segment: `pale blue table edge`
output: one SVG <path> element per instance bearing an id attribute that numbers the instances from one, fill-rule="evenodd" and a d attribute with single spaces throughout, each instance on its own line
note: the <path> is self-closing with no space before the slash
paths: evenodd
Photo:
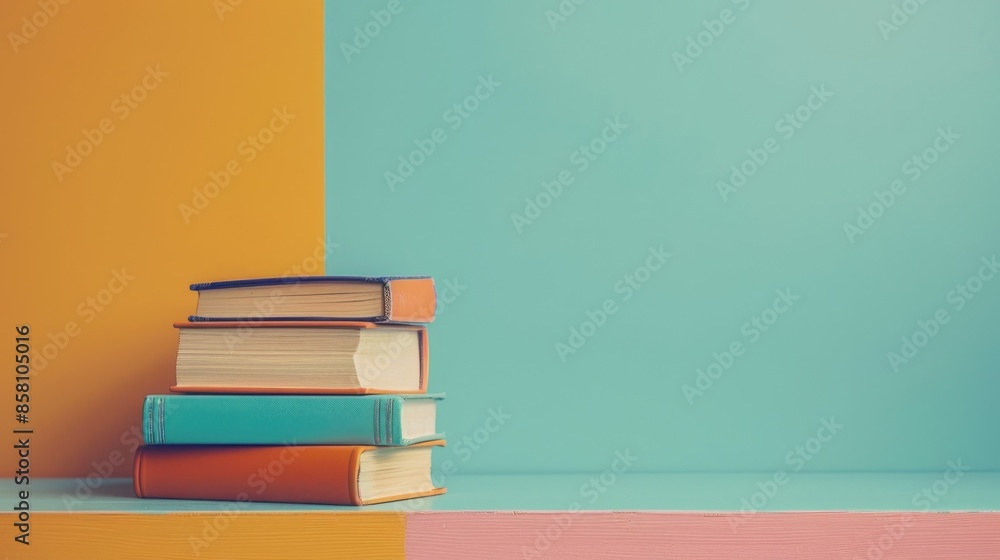
<path id="1" fill-rule="evenodd" d="M 74 479 L 32 479 L 29 486 L 15 486 L 11 479 L 0 480 L 0 498 L 9 514 L 18 490 L 29 489 L 31 513 L 48 512 L 111 513 L 117 512 L 156 514 L 214 512 L 266 513 L 271 512 L 414 512 L 507 511 L 528 512 L 580 510 L 593 511 L 690 512 L 740 512 L 748 503 L 761 512 L 829 511 L 866 512 L 1000 512 L 1000 472 L 970 472 L 949 486 L 939 473 L 818 474 L 796 473 L 766 501 L 758 483 L 768 486 L 769 473 L 697 474 L 619 474 L 609 486 L 592 484 L 596 475 L 581 474 L 507 475 L 455 475 L 444 481 L 449 491 L 443 496 L 360 507 L 180 500 L 136 499 L 130 478 L 103 479 L 90 496 L 77 497 L 77 488 L 89 488 L 83 481 Z M 936 487 L 945 490 L 935 503 L 917 498 L 922 489 Z"/>

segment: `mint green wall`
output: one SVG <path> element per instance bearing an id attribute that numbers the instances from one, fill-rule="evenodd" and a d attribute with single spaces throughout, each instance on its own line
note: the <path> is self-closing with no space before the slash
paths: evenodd
<path id="1" fill-rule="evenodd" d="M 448 392 L 441 416 L 451 445 L 437 460 L 452 460 L 458 472 L 597 471 L 613 466 L 618 450 L 638 457 L 631 470 L 944 470 L 957 458 L 974 470 L 1000 469 L 996 432 L 1000 418 L 1000 274 L 981 264 L 1000 252 L 1000 137 L 1000 3 L 990 0 L 906 2 L 876 1 L 722 0 L 695 2 L 626 1 L 372 1 L 327 4 L 327 229 L 337 243 L 329 274 L 432 274 L 446 302 L 431 329 L 431 390 Z M 402 179 L 385 178 L 421 143 L 429 151 Z M 604 307 L 605 321 L 581 340 L 570 335 Z M 920 320 L 934 336 L 916 335 L 917 355 L 900 340 L 917 332 Z M 700 32 L 706 46 L 680 58 Z M 742 184 L 732 166 L 754 172 Z M 511 417 L 489 421 L 491 408 Z M 547 206 L 527 209 L 526 197 Z M 467 102 L 464 117 L 452 107 Z"/>

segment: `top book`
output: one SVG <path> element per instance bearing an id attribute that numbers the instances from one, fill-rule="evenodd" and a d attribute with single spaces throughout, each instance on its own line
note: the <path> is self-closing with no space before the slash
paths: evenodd
<path id="1" fill-rule="evenodd" d="M 286 277 L 234 280 L 191 284 L 190 289 L 199 293 L 196 313 L 189 317 L 189 321 L 239 321 L 282 320 L 295 321 L 312 320 L 333 321 L 402 322 L 425 323 L 434 321 L 436 298 L 433 279 L 425 276 L 391 277 L 325 276 L 288 276 Z"/>

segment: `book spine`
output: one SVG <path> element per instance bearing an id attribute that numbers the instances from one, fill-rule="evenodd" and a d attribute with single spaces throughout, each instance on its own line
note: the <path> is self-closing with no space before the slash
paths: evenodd
<path id="1" fill-rule="evenodd" d="M 364 445 L 393 446 L 404 445 L 401 428 L 401 407 L 403 399 L 396 396 L 374 397 L 343 396 L 339 397 L 219 396 L 168 396 L 147 396 L 143 406 L 143 432 L 145 445 L 182 444 L 238 444 L 275 445 L 291 443 L 298 445 Z"/>
<path id="2" fill-rule="evenodd" d="M 402 439 L 401 411 L 403 399 L 392 396 L 377 398 L 375 417 L 374 445 L 381 446 L 396 446 L 405 444 Z"/>
<path id="3" fill-rule="evenodd" d="M 433 279 L 429 278 L 417 279 L 409 278 L 405 279 L 390 279 L 384 283 L 385 314 L 391 322 L 428 323 L 434 321 L 436 308 L 436 292 Z"/>
<path id="4" fill-rule="evenodd" d="M 172 445 L 168 446 L 139 446 L 135 458 L 133 484 L 136 495 L 141 498 L 192 499 L 305 503 L 340 505 L 360 505 L 356 482 L 358 474 L 358 456 L 367 447 L 359 446 L 239 446 Z M 274 465 L 282 473 L 265 479 L 257 475 L 263 465 Z"/>
<path id="5" fill-rule="evenodd" d="M 144 399 L 143 408 L 143 414 L 142 429 L 145 443 L 150 444 L 157 444 L 164 443 L 164 430 L 165 416 L 164 397 L 158 396 L 148 396 Z"/>

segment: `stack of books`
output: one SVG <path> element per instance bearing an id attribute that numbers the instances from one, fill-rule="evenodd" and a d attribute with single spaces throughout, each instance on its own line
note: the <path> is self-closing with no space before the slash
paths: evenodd
<path id="1" fill-rule="evenodd" d="M 436 301 L 433 279 L 426 277 L 393 277 L 379 278 L 314 276 L 230 281 L 191 285 L 198 294 L 197 311 L 188 321 L 174 325 L 180 330 L 174 394 L 146 396 L 142 409 L 144 443 L 135 454 L 133 483 L 137 497 L 362 505 L 444 493 L 431 482 L 431 448 L 445 444 L 436 427 L 436 406 L 443 395 L 428 395 L 428 339 L 424 324 L 433 321 Z"/>

